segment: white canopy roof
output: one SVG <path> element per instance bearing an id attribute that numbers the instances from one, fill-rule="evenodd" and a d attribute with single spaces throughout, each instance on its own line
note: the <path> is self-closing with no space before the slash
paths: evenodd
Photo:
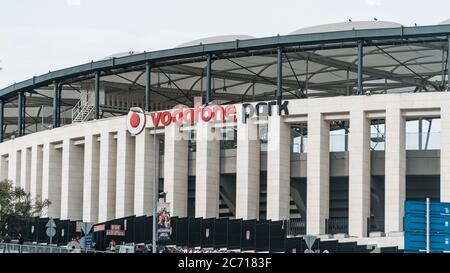
<path id="1" fill-rule="evenodd" d="M 176 48 L 182 47 L 193 46 L 203 44 L 208 44 L 224 42 L 239 40 L 254 39 L 255 37 L 247 35 L 224 35 L 220 36 L 214 36 L 198 39 L 184 43 L 180 45 L 176 46 Z"/>
<path id="2" fill-rule="evenodd" d="M 390 28 L 399 27 L 402 25 L 394 22 L 384 21 L 354 21 L 350 22 L 345 22 L 326 24 L 307 27 L 298 29 L 288 34 L 290 35 L 299 34 L 315 33 L 330 32 L 352 30 L 373 29 L 386 28 Z"/>
<path id="3" fill-rule="evenodd" d="M 379 45 L 364 44 L 364 69 L 363 73 L 364 90 L 374 93 L 397 92 L 409 92 L 439 90 L 443 85 L 442 77 L 446 61 L 444 51 L 448 50 L 446 39 L 430 41 L 418 38 L 400 42 L 386 40 Z M 293 98 L 304 96 L 313 97 L 350 95 L 356 91 L 358 55 L 356 43 L 332 42 L 329 48 L 321 46 L 313 50 L 303 48 L 299 50 L 287 47 L 283 57 L 283 81 L 284 97 Z M 237 51 L 214 59 L 212 65 L 212 86 L 215 100 L 222 102 L 235 102 L 253 100 L 267 100 L 273 98 L 276 90 L 277 68 L 277 58 L 276 49 L 262 53 L 258 51 L 247 54 Z M 152 78 L 153 101 L 164 103 L 188 103 L 189 97 L 200 96 L 206 91 L 206 63 L 204 59 L 198 59 L 194 61 L 186 61 L 152 68 Z M 397 28 L 402 24 L 386 21 L 354 21 L 320 25 L 303 28 L 293 31 L 291 35 L 370 29 Z M 145 71 L 127 71 L 112 75 L 102 77 L 102 81 L 114 92 L 129 94 L 136 91 L 143 92 L 145 85 Z M 232 41 L 254 39 L 255 37 L 247 35 L 224 35 L 201 38 L 177 46 L 177 48 Z M 130 51 L 112 55 L 107 58 L 128 56 L 139 53 Z M 441 23 L 450 23 L 450 19 Z"/>

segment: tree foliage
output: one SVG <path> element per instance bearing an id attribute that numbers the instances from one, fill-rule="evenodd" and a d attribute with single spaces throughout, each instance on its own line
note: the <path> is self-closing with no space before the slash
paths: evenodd
<path id="1" fill-rule="evenodd" d="M 3 234 L 7 232 L 14 234 L 20 232 L 24 232 L 24 223 L 32 217 L 40 217 L 44 211 L 51 203 L 48 199 L 42 200 L 40 197 L 32 199 L 30 194 L 20 187 L 14 187 L 11 180 L 1 180 L 0 185 L 0 234 Z"/>

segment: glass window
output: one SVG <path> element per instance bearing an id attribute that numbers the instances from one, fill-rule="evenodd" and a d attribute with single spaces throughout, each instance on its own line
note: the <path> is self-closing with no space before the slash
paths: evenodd
<path id="1" fill-rule="evenodd" d="M 405 138 L 406 150 L 436 150 L 440 149 L 440 118 L 425 118 L 420 120 L 410 120 L 406 121 L 405 131 Z"/>

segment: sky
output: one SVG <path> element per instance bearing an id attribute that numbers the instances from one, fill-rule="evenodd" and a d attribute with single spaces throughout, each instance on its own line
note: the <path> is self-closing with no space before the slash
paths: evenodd
<path id="1" fill-rule="evenodd" d="M 0 0 L 0 89 L 10 85 L 48 72 L 104 58 L 115 53 L 133 51 L 149 51 L 171 48 L 189 41 L 210 36 L 239 34 L 263 37 L 287 34 L 297 29 L 315 25 L 347 21 L 370 20 L 394 21 L 407 26 L 437 24 L 450 18 L 450 0 L 310 0 L 221 0 L 82 0 Z"/>

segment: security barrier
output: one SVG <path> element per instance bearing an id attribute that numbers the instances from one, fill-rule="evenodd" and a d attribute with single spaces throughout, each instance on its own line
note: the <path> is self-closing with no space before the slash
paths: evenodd
<path id="1" fill-rule="evenodd" d="M 0 254 L 15 253 L 82 253 L 80 252 L 87 253 L 99 253 L 102 251 L 89 250 L 87 251 L 79 249 L 70 249 L 63 247 L 54 246 L 50 247 L 49 245 L 27 244 L 22 244 L 24 245 L 19 244 L 7 243 L 0 243 Z"/>
<path id="2" fill-rule="evenodd" d="M 317 252 L 351 252 L 370 252 L 372 248 L 365 246 L 359 246 L 355 243 L 339 243 L 335 241 L 324 241 L 316 240 L 309 250 L 303 238 L 306 223 L 301 219 L 292 219 L 285 221 L 257 220 L 249 220 L 222 218 L 207 218 L 209 219 L 186 217 L 171 217 L 172 232 L 168 241 L 158 242 L 158 246 L 174 246 L 183 248 L 237 251 L 262 252 L 286 252 L 301 253 L 310 251 Z M 130 243 L 143 246 L 151 246 L 153 236 L 153 216 L 131 216 L 95 224 L 92 231 L 94 246 L 92 251 L 109 251 L 110 242 L 114 240 L 117 246 Z M 28 244 L 22 246 L 24 252 L 49 252 L 49 241 L 45 231 L 48 218 L 34 218 L 25 223 L 26 231 L 24 237 L 26 242 L 33 242 L 32 246 Z M 55 252 L 64 252 L 69 250 L 59 247 L 66 245 L 74 238 L 83 236 L 76 221 L 54 219 L 56 224 L 57 233 L 53 240 Z M 398 252 L 397 248 L 381 249 L 381 251 Z M 16 245 L 10 244 L 15 247 L 15 252 L 20 252 Z"/>

